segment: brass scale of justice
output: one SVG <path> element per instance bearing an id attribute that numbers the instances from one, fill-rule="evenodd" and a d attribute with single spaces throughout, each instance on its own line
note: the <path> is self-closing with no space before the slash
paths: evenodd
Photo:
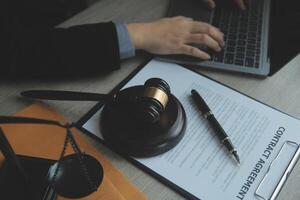
<path id="1" fill-rule="evenodd" d="M 25 91 L 21 93 L 22 96 L 33 99 L 79 101 L 99 101 L 104 102 L 104 107 L 101 114 L 100 121 L 101 133 L 106 144 L 116 151 L 126 155 L 137 157 L 149 157 L 158 155 L 168 151 L 177 145 L 184 136 L 187 121 L 186 114 L 182 105 L 178 99 L 173 95 L 167 82 L 159 78 L 150 78 L 142 85 L 134 86 L 124 89 L 112 94 L 104 94 L 64 91 L 38 90 Z M 30 178 L 26 173 L 21 161 L 37 165 L 37 159 L 31 158 L 29 159 L 15 155 L 4 135 L 0 128 L 1 143 L 0 147 L 7 160 L 11 160 L 26 186 L 26 194 L 33 200 L 37 199 L 48 200 L 57 199 L 57 194 L 69 198 L 79 198 L 87 196 L 97 190 L 101 183 L 103 178 L 103 170 L 101 164 L 93 157 L 87 154 L 82 153 L 74 138 L 70 129 L 75 124 L 62 124 L 54 121 L 20 117 L 12 117 L 0 116 L 0 124 L 28 123 L 39 124 L 47 124 L 59 126 L 66 129 L 67 132 L 64 146 L 60 157 L 58 161 L 51 161 L 46 169 L 47 175 L 39 178 L 44 184 L 38 193 L 31 187 Z M 70 143 L 75 154 L 64 156 L 66 146 Z M 0 171 L 0 186 L 10 187 L 4 184 L 1 185 L 1 171 L 8 170 L 5 164 Z"/>

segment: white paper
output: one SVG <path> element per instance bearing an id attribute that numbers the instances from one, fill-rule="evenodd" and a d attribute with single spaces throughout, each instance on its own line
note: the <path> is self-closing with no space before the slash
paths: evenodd
<path id="1" fill-rule="evenodd" d="M 180 66 L 179 65 L 152 60 L 132 79 L 131 79 L 125 87 L 136 85 L 142 85 L 148 78 L 158 77 L 167 81 L 171 87 L 171 91 L 180 101 L 183 105 L 187 114 L 187 129 L 184 137 L 180 143 L 174 148 L 168 152 L 156 157 L 136 160 L 163 177 L 200 199 L 206 200 L 227 199 L 225 200 L 255 199 L 254 192 L 265 174 L 271 161 L 275 158 L 284 142 L 288 140 L 300 143 L 300 134 L 297 133 L 300 128 L 300 121 L 273 109 L 216 82 Z M 206 101 L 214 114 L 231 139 L 239 154 L 241 161 L 241 166 L 238 165 L 216 138 L 209 125 L 200 114 L 190 97 L 190 93 L 191 89 L 196 89 Z M 85 123 L 83 127 L 100 138 L 99 126 L 100 110 L 92 118 Z"/>

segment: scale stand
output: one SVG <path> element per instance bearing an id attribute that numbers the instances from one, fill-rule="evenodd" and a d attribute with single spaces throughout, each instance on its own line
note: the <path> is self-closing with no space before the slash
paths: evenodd
<path id="1" fill-rule="evenodd" d="M 53 200 L 57 199 L 57 195 L 49 189 L 46 179 L 50 166 L 56 162 L 55 160 L 51 160 L 26 156 L 16 155 L 12 148 L 8 142 L 1 128 L 0 129 L 0 149 L 4 156 L 5 160 L 0 169 L 0 195 L 1 199 L 18 200 Z"/>

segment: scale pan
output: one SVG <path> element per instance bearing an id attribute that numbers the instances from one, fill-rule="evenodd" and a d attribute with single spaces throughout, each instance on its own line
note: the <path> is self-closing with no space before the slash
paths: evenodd
<path id="1" fill-rule="evenodd" d="M 87 196 L 92 193 L 96 191 L 103 179 L 103 169 L 101 165 L 98 160 L 91 156 L 86 154 L 76 155 L 78 154 L 72 154 L 64 157 L 61 161 L 59 169 L 57 172 L 56 177 L 54 177 L 55 172 L 58 165 L 58 162 L 51 166 L 49 170 L 48 177 L 48 181 L 55 192 L 59 195 L 69 198 L 81 198 Z M 82 160 L 86 168 L 82 167 L 82 164 L 77 156 L 82 156 Z"/>

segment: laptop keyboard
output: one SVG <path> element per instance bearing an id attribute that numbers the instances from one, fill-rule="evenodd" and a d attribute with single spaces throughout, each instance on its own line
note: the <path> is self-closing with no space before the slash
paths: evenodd
<path id="1" fill-rule="evenodd" d="M 225 47 L 221 52 L 216 54 L 212 56 L 212 60 L 216 62 L 228 64 L 233 64 L 241 66 L 258 68 L 259 66 L 260 55 L 261 47 L 261 36 L 263 8 L 263 0 L 252 0 L 248 5 L 246 11 L 233 10 L 220 7 L 215 9 L 213 21 L 213 25 L 217 27 L 224 33 L 225 37 Z"/>

